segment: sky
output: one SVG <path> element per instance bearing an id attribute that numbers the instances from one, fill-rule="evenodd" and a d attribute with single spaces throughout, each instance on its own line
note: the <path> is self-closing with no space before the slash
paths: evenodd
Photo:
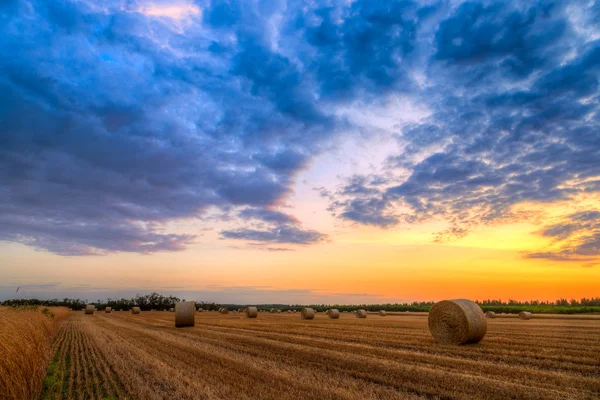
<path id="1" fill-rule="evenodd" d="M 0 2 L 0 299 L 76 297 L 93 300 L 156 291 L 196 300 L 236 303 L 373 303 L 439 300 L 447 298 L 541 300 L 600 296 L 600 1 L 239 0 L 7 0 Z"/>

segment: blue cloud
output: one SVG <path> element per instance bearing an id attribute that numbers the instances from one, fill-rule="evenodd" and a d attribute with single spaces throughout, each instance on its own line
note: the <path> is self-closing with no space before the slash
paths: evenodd
<path id="1" fill-rule="evenodd" d="M 437 12 L 439 23 L 433 33 L 435 48 L 420 50 L 430 56 L 424 68 L 426 87 L 420 91 L 412 91 L 413 96 L 432 110 L 430 117 L 404 127 L 399 141 L 403 151 L 388 158 L 383 176 L 396 175 L 402 183 L 385 185 L 369 197 L 362 192 L 353 193 L 351 184 L 343 187 L 331 201 L 331 208 L 340 218 L 387 227 L 403 222 L 413 223 L 434 219 L 445 219 L 452 227 L 435 235 L 434 241 L 444 241 L 462 237 L 479 224 L 501 223 L 524 217 L 513 212 L 512 207 L 521 202 L 546 203 L 573 198 L 581 193 L 598 193 L 597 177 L 600 173 L 600 107 L 599 84 L 600 70 L 600 44 L 585 33 L 598 28 L 589 18 L 573 19 L 562 3 L 542 2 L 523 4 L 508 2 L 485 3 L 465 2 L 455 8 Z M 564 251 L 589 256 L 599 256 L 595 237 L 592 233 L 579 244 Z M 557 231 L 569 238 L 571 229 L 581 233 L 582 221 L 575 221 L 562 227 L 548 227 L 547 235 Z M 377 207 L 358 212 L 349 212 L 349 206 L 356 204 L 373 204 Z M 382 209 L 394 220 L 371 218 L 382 215 Z M 578 4 L 579 12 L 586 13 L 588 5 Z"/>
<path id="2" fill-rule="evenodd" d="M 255 242 L 270 243 L 308 245 L 322 242 L 327 239 L 327 235 L 318 232 L 314 230 L 304 230 L 295 226 L 284 225 L 272 229 L 262 230 L 244 228 L 233 230 L 226 230 L 221 232 L 222 237 L 228 239 L 240 239 Z"/>
<path id="3" fill-rule="evenodd" d="M 379 103 L 389 95 L 406 96 L 431 111 L 426 119 L 401 127 L 400 150 L 388 159 L 380 175 L 350 177 L 341 189 L 321 191 L 331 202 L 330 210 L 342 219 L 386 228 L 438 218 L 449 221 L 451 227 L 435 237 L 439 242 L 466 235 L 474 225 L 504 222 L 516 217 L 511 208 L 521 202 L 547 203 L 600 192 L 600 112 L 599 79 L 598 2 L 568 4 L 543 0 L 531 2 L 435 2 L 358 0 L 350 3 L 321 0 L 309 4 L 277 1 L 196 1 L 203 12 L 178 22 L 142 14 L 143 1 L 106 1 L 101 11 L 92 1 L 11 0 L 0 3 L 0 240 L 15 241 L 60 254 L 102 254 L 121 251 L 145 252 L 182 250 L 198 237 L 166 232 L 165 223 L 182 218 L 204 218 L 207 210 L 238 211 L 242 225 L 222 231 L 222 237 L 272 243 L 320 243 L 327 235 L 301 227 L 300 221 L 273 210 L 291 194 L 295 178 L 316 156 L 328 150 L 336 137 L 360 129 L 339 115 L 338 107 L 359 103 L 363 107 Z M 568 235 L 584 222 L 571 220 L 564 228 L 549 227 L 548 235 Z M 577 252 L 592 254 L 596 248 L 592 237 Z"/>

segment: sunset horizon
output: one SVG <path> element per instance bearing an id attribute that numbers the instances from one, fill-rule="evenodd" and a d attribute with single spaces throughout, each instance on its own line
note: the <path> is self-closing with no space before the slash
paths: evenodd
<path id="1" fill-rule="evenodd" d="M 239 3 L 183 0 L 46 2 L 15 0 L 0 6 L 2 30 L 0 126 L 0 299 L 73 297 L 94 300 L 154 292 L 197 300 L 237 303 L 351 304 L 435 301 L 452 298 L 552 301 L 600 296 L 600 98 L 598 92 L 600 41 L 597 6 L 580 4 L 456 2 L 318 2 L 308 5 L 293 1 Z"/>

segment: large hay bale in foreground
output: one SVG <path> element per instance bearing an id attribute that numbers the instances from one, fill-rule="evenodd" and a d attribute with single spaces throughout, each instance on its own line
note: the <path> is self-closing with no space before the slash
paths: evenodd
<path id="1" fill-rule="evenodd" d="M 340 314 L 338 309 L 330 309 L 326 311 L 326 315 L 328 315 L 330 319 L 338 319 Z"/>
<path id="2" fill-rule="evenodd" d="M 523 311 L 519 313 L 519 318 L 521 319 L 528 320 L 532 318 L 533 318 L 533 314 L 531 312 L 525 311 Z"/>
<path id="3" fill-rule="evenodd" d="M 380 316 L 386 316 L 386 311 L 384 310 L 380 310 L 379 313 Z"/>
<path id="4" fill-rule="evenodd" d="M 139 307 L 135 306 L 137 307 L 132 307 L 131 312 L 134 315 L 140 314 L 141 310 L 140 307 Z"/>
<path id="5" fill-rule="evenodd" d="M 230 311 L 226 308 L 222 308 L 220 311 L 221 314 L 228 314 L 229 312 Z"/>
<path id="6" fill-rule="evenodd" d="M 367 314 L 366 310 L 362 309 L 360 309 L 356 311 L 356 317 L 359 318 L 367 318 Z"/>
<path id="7" fill-rule="evenodd" d="M 90 315 L 94 314 L 95 309 L 95 305 L 86 305 L 84 312 L 86 315 Z"/>
<path id="8" fill-rule="evenodd" d="M 112 307 L 106 307 L 105 309 L 105 313 L 111 313 L 112 311 Z"/>
<path id="9" fill-rule="evenodd" d="M 476 303 L 466 299 L 457 299 L 453 300 L 446 300 L 438 302 L 431 308 L 428 318 L 428 323 L 430 332 L 437 342 L 444 344 L 461 344 L 476 343 L 482 340 L 486 333 L 487 329 L 487 322 L 482 310 Z"/>
<path id="10" fill-rule="evenodd" d="M 496 318 L 496 313 L 492 311 L 487 311 L 485 314 L 486 318 Z"/>
<path id="11" fill-rule="evenodd" d="M 301 311 L 301 318 L 306 320 L 310 320 L 314 319 L 315 312 L 314 309 L 310 308 L 303 308 Z"/>
<path id="12" fill-rule="evenodd" d="M 194 301 L 186 301 L 182 302 L 176 303 L 175 308 L 175 328 L 184 327 L 195 326 L 195 312 L 196 310 Z"/>
<path id="13" fill-rule="evenodd" d="M 247 318 L 256 318 L 258 314 L 258 310 L 257 307 L 247 307 L 245 310 L 245 314 Z"/>

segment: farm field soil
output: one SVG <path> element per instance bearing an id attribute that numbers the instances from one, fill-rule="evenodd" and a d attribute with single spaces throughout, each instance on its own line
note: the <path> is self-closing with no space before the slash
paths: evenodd
<path id="1" fill-rule="evenodd" d="M 481 344 L 465 346 L 438 345 L 429 335 L 426 317 L 421 315 L 356 318 L 350 314 L 342 315 L 339 320 L 330 320 L 321 312 L 312 321 L 302 321 L 298 314 L 276 314 L 260 313 L 258 319 L 246 319 L 239 313 L 224 315 L 207 312 L 197 314 L 195 328 L 174 329 L 174 314 L 166 312 L 142 312 L 139 316 L 124 312 L 85 314 L 73 311 L 54 341 L 54 356 L 46 378 L 43 399 L 127 398 L 132 399 L 501 399 L 600 399 L 600 320 L 542 319 L 525 321 L 512 318 L 488 320 L 488 332 Z"/>

